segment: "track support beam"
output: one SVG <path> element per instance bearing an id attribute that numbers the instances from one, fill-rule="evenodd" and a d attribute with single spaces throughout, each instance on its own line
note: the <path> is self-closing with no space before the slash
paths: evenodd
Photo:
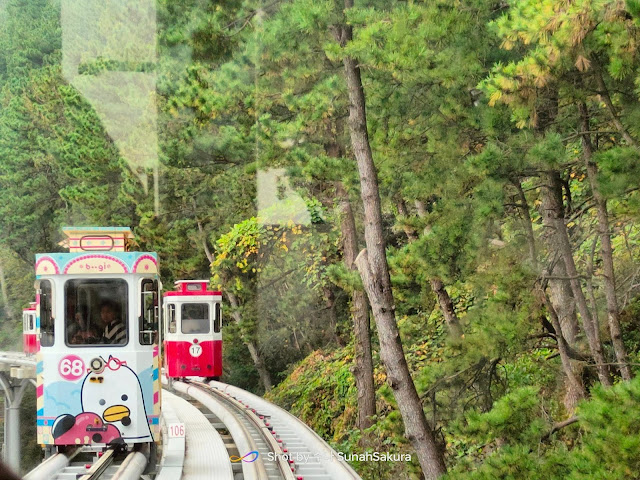
<path id="1" fill-rule="evenodd" d="M 4 393 L 5 403 L 4 441 L 3 450 L 3 460 L 15 471 L 20 473 L 20 462 L 21 456 L 20 445 L 21 441 L 20 434 L 20 406 L 26 387 L 32 383 L 26 379 L 16 379 L 12 378 L 5 372 L 0 372 L 0 385 Z"/>

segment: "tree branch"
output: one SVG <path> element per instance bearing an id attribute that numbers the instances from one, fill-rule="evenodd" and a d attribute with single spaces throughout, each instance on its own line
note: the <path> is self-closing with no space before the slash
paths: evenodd
<path id="1" fill-rule="evenodd" d="M 561 422 L 555 423 L 550 431 L 542 437 L 542 440 L 546 440 L 550 438 L 556 432 L 563 428 L 579 421 L 579 416 L 574 416 Z"/>

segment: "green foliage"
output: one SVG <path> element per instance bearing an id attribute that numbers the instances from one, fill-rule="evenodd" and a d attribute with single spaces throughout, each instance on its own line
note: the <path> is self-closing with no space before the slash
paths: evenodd
<path id="1" fill-rule="evenodd" d="M 484 442 L 481 452 L 487 459 L 479 466 L 470 461 L 461 462 L 458 467 L 450 472 L 449 478 L 479 479 L 500 478 L 520 479 L 605 478 L 609 479 L 637 478 L 639 457 L 638 446 L 640 383 L 637 379 L 629 383 L 620 384 L 610 389 L 597 388 L 593 393 L 593 398 L 580 404 L 578 411 L 580 436 L 575 436 L 576 426 L 564 427 L 569 430 L 555 435 L 566 435 L 575 446 L 568 450 L 567 445 L 549 436 L 551 426 L 540 409 L 540 397 L 536 387 L 527 387 L 513 392 L 497 402 L 491 411 L 482 415 L 471 413 L 467 432 L 475 436 L 478 442 Z"/>
<path id="2" fill-rule="evenodd" d="M 468 423 L 467 432 L 477 437 L 487 443 L 500 439 L 504 442 L 516 444 L 521 443 L 528 444 L 539 439 L 544 432 L 547 425 L 532 413 L 538 405 L 539 387 L 523 387 L 509 393 L 496 402 L 490 411 L 483 414 L 471 413 L 467 418 Z"/>
<path id="3" fill-rule="evenodd" d="M 620 384 L 611 389 L 598 388 L 593 395 L 593 401 L 583 403 L 579 411 L 580 418 L 584 420 L 585 439 L 581 448 L 572 453 L 576 468 L 572 472 L 572 478 L 580 478 L 580 475 L 588 475 L 594 478 L 609 478 L 614 479 L 637 478 L 640 459 L 638 444 L 640 440 L 640 413 L 638 406 L 640 399 L 640 383 L 637 379 L 629 383 Z"/>
<path id="4" fill-rule="evenodd" d="M 225 382 L 256 393 L 261 391 L 258 375 L 243 340 L 241 327 L 228 320 L 224 323 L 223 338 L 224 345 L 223 352 L 223 376 Z"/>
<path id="5" fill-rule="evenodd" d="M 312 425 L 315 431 L 325 437 L 331 436 L 335 440 L 340 440 L 347 436 L 356 414 L 356 393 L 352 377 L 349 369 L 353 356 L 353 349 L 332 353 L 315 352 L 294 368 L 285 380 L 268 397 L 285 407 L 295 415 Z"/>
<path id="6" fill-rule="evenodd" d="M 21 452 L 22 458 L 21 467 L 23 472 L 28 472 L 37 466 L 44 458 L 43 452 L 41 447 L 37 442 L 33 427 L 36 423 L 36 394 L 35 389 L 28 387 L 25 392 L 20 407 L 20 426 Z"/>
<path id="7" fill-rule="evenodd" d="M 617 147 L 599 153 L 597 157 L 597 161 L 600 166 L 600 181 L 603 193 L 609 197 L 616 198 L 624 197 L 629 189 L 634 188 L 634 181 L 640 174 L 640 163 L 637 158 L 637 151 L 633 149 L 622 147 Z"/>

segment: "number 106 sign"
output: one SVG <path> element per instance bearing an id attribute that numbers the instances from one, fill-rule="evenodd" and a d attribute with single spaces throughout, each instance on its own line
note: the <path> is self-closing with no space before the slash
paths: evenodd
<path id="1" fill-rule="evenodd" d="M 171 438 L 184 438 L 185 436 L 185 424 L 183 423 L 174 423 L 168 425 L 168 437 Z"/>

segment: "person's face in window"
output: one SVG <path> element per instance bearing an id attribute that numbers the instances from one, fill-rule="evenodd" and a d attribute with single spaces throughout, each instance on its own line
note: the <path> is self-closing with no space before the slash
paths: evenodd
<path id="1" fill-rule="evenodd" d="M 114 310 L 109 306 L 103 306 L 101 309 L 100 313 L 101 319 L 102 324 L 106 326 L 107 325 L 114 321 L 116 317 L 115 314 Z"/>

